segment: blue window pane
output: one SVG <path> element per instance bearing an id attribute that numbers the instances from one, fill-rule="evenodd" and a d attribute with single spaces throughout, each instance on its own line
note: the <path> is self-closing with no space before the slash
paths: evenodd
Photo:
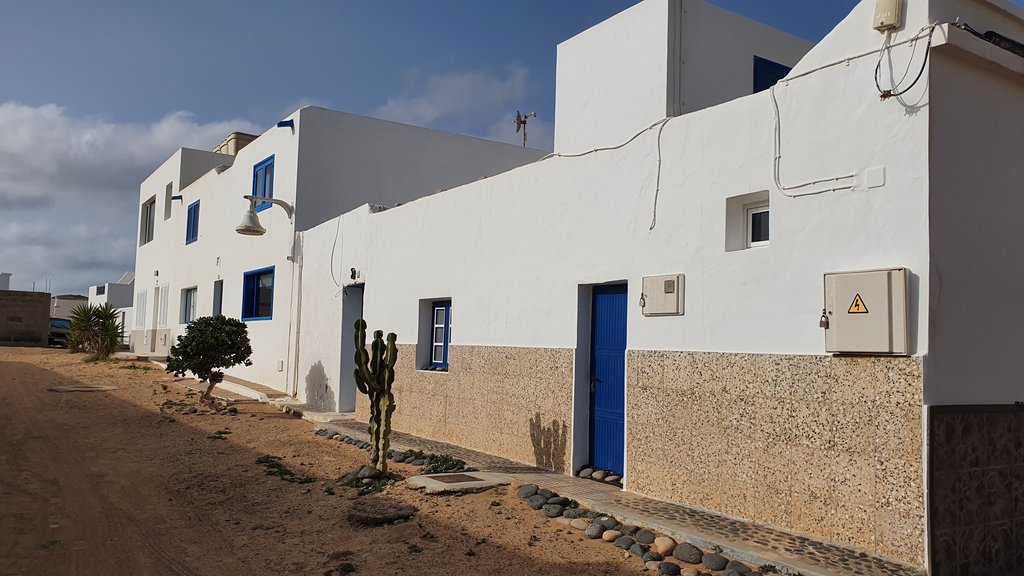
<path id="1" fill-rule="evenodd" d="M 258 270 L 245 273 L 243 281 L 242 314 L 242 320 L 267 320 L 272 318 L 273 306 L 274 267 Z"/>

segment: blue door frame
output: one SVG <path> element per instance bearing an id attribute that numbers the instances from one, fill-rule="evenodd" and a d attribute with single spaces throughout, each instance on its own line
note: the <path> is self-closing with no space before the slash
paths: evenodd
<path id="1" fill-rule="evenodd" d="M 625 431 L 625 363 L 627 304 L 627 285 L 609 285 L 593 287 L 591 326 L 591 360 L 590 371 L 591 383 L 590 406 L 590 461 L 593 466 L 621 474 L 624 472 Z"/>

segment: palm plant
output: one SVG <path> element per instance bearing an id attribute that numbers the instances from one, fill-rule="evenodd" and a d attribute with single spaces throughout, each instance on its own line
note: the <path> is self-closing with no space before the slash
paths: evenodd
<path id="1" fill-rule="evenodd" d="M 69 349 L 73 352 L 91 352 L 100 360 L 106 359 L 118 349 L 123 328 L 119 320 L 116 309 L 108 302 L 100 306 L 88 304 L 79 305 L 72 310 L 70 316 L 71 328 L 68 338 Z"/>

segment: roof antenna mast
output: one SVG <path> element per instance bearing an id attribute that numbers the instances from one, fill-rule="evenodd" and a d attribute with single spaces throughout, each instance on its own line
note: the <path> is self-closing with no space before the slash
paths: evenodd
<path id="1" fill-rule="evenodd" d="M 536 118 L 537 115 L 535 111 L 524 115 L 517 110 L 516 118 L 515 119 L 516 133 L 519 133 L 522 129 L 523 137 L 523 147 L 525 148 L 527 144 L 527 119 L 531 117 Z"/>

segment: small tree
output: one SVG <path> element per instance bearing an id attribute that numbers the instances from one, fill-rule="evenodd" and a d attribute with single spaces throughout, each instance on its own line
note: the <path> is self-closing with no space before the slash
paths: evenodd
<path id="1" fill-rule="evenodd" d="M 391 417 L 395 407 L 394 396 L 391 391 L 395 376 L 394 367 L 397 357 L 396 336 L 393 332 L 388 334 L 386 344 L 383 338 L 383 331 L 375 331 L 370 353 L 366 349 L 366 322 L 362 319 L 355 321 L 355 360 L 357 367 L 354 371 L 355 380 L 359 391 L 369 397 L 370 415 L 368 430 L 371 437 L 371 465 L 377 468 L 383 474 L 387 474 L 387 457 L 391 427 Z"/>
<path id="2" fill-rule="evenodd" d="M 70 317 L 71 327 L 68 337 L 69 350 L 73 352 L 91 351 L 100 360 L 106 359 L 120 347 L 123 328 L 119 320 L 117 311 L 109 302 L 100 306 L 88 304 L 79 305 L 72 309 Z"/>
<path id="3" fill-rule="evenodd" d="M 202 382 L 208 382 L 207 388 L 202 397 L 203 401 L 210 402 L 212 389 L 223 380 L 224 374 L 218 368 L 228 368 L 241 364 L 250 367 L 252 350 L 247 332 L 247 325 L 239 320 L 220 315 L 208 317 L 201 317 L 188 324 L 186 334 L 177 338 L 177 343 L 171 349 L 166 371 L 182 377 L 187 372 L 191 372 Z"/>

